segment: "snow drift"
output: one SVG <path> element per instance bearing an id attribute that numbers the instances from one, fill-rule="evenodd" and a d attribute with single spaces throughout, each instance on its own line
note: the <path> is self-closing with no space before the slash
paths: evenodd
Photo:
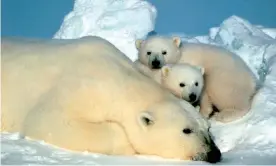
<path id="1" fill-rule="evenodd" d="M 142 38 L 146 35 L 144 34 L 154 30 L 154 26 L 157 13 L 156 8 L 146 1 L 138 0 L 76 0 L 74 6 L 73 10 L 66 16 L 58 32 L 54 36 L 54 38 L 60 38 L 64 39 L 77 38 L 85 36 L 92 35 L 99 36 L 109 40 L 111 42 L 123 52 L 129 56 L 133 60 L 135 59 L 135 55 L 136 49 L 133 43 L 136 38 Z"/>
<path id="2" fill-rule="evenodd" d="M 231 16 L 225 20 L 217 27 L 211 28 L 209 34 L 205 36 L 189 36 L 183 35 L 183 41 L 188 42 L 199 42 L 213 44 L 222 46 L 238 54 L 249 66 L 259 79 L 263 81 L 262 87 L 254 99 L 251 113 L 242 119 L 228 124 L 224 124 L 213 122 L 211 130 L 214 134 L 216 142 L 223 153 L 223 160 L 220 164 L 276 164 L 276 29 L 265 27 L 258 25 L 253 25 L 248 21 L 236 16 Z M 75 0 L 74 9 L 65 18 L 60 28 L 53 38 L 63 39 L 78 38 L 83 36 L 94 35 L 102 37 L 108 40 L 120 49 L 133 61 L 137 58 L 137 53 L 134 42 L 138 38 L 143 38 L 154 29 L 155 20 L 157 13 L 155 7 L 146 1 L 136 0 Z M 60 149 L 46 144 L 41 141 L 34 141 L 22 139 L 17 133 L 1 133 L 1 143 L 2 147 L 1 158 L 2 164 L 107 164 L 207 164 L 202 162 L 195 162 L 167 160 L 152 156 L 136 156 L 132 157 L 118 156 L 109 156 L 101 154 L 89 153 L 78 153 Z"/>

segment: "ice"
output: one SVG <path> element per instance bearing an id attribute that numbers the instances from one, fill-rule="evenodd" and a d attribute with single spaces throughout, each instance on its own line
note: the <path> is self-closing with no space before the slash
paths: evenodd
<path id="1" fill-rule="evenodd" d="M 175 34 L 173 32 L 169 35 L 178 35 L 186 42 L 200 42 L 223 46 L 227 49 L 234 52 L 238 55 L 245 61 L 255 74 L 263 83 L 261 88 L 254 98 L 252 106 L 251 113 L 242 119 L 228 124 L 224 124 L 212 122 L 212 131 L 215 137 L 215 141 L 223 153 L 223 158 L 222 162 L 217 164 L 260 164 L 258 165 L 272 164 L 276 165 L 276 28 L 266 27 L 259 25 L 253 25 L 248 21 L 237 16 L 231 16 L 223 21 L 218 27 L 214 27 L 210 29 L 209 33 L 204 36 L 191 36 L 183 34 Z M 76 38 L 89 35 L 97 35 L 105 38 L 111 42 L 134 61 L 137 57 L 137 53 L 134 43 L 135 39 L 155 35 L 154 26 L 157 13 L 155 7 L 145 1 L 133 0 L 76 0 L 73 11 L 66 16 L 60 28 L 54 37 L 63 39 Z M 86 164 L 101 165 L 108 164 L 112 165 L 119 164 L 164 164 L 177 165 L 196 164 L 194 165 L 207 164 L 204 162 L 193 162 L 163 159 L 156 156 L 110 156 L 101 154 L 89 153 L 78 153 L 62 149 L 46 144 L 42 141 L 35 141 L 23 139 L 16 133 L 1 133 L 1 160 L 2 164 L 61 164 L 65 165 L 74 164 Z"/>
<path id="2" fill-rule="evenodd" d="M 67 14 L 59 30 L 54 36 L 54 38 L 62 39 L 79 38 L 83 36 L 93 35 L 102 37 L 110 41 L 129 57 L 132 61 L 136 58 L 137 51 L 133 43 L 136 38 L 144 38 L 146 34 L 154 30 L 154 26 L 157 13 L 156 8 L 147 1 L 137 0 L 76 0 L 74 6 L 73 11 Z"/>
<path id="3" fill-rule="evenodd" d="M 236 16 L 233 16 L 223 22 L 218 29 L 219 29 L 212 39 L 217 43 L 224 45 L 227 48 L 231 50 L 240 55 L 243 59 L 251 68 L 254 73 L 258 76 L 258 70 L 264 61 L 271 56 L 276 54 L 275 39 L 265 33 L 261 29 L 251 25 L 248 21 L 242 19 Z M 259 56 L 263 54 L 266 56 Z"/>

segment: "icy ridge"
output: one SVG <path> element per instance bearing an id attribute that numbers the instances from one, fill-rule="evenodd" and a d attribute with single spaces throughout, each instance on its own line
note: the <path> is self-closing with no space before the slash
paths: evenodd
<path id="1" fill-rule="evenodd" d="M 93 35 L 102 37 L 108 40 L 112 43 L 128 56 L 131 60 L 135 60 L 137 52 L 134 43 L 136 38 L 144 38 L 149 32 L 154 30 L 155 19 L 157 15 L 157 11 L 155 7 L 148 2 L 143 0 L 76 0 L 73 10 L 68 14 L 66 16 L 60 28 L 53 38 L 64 39 L 70 39 Z"/>

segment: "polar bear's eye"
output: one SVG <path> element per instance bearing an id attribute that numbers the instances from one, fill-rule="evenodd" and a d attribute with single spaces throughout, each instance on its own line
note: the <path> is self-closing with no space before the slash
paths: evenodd
<path id="1" fill-rule="evenodd" d="M 151 52 L 149 51 L 148 50 L 147 55 L 151 55 Z"/>
<path id="2" fill-rule="evenodd" d="M 165 55 L 168 53 L 166 51 L 162 51 L 162 54 Z"/>
<path id="3" fill-rule="evenodd" d="M 195 82 L 195 86 L 198 86 L 198 82 Z"/>
<path id="4" fill-rule="evenodd" d="M 188 134 L 192 133 L 192 130 L 189 128 L 184 128 L 183 131 L 184 134 Z"/>
<path id="5" fill-rule="evenodd" d="M 179 85 L 180 87 L 184 87 L 186 85 L 184 83 L 180 83 Z"/>
<path id="6" fill-rule="evenodd" d="M 142 119 L 144 123 L 144 124 L 148 126 L 153 124 L 153 121 L 146 117 L 143 117 Z"/>

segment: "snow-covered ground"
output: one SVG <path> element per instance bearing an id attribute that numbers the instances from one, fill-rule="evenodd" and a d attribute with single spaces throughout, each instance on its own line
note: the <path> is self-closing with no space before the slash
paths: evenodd
<path id="1" fill-rule="evenodd" d="M 210 33 L 205 36 L 194 36 L 194 37 L 183 35 L 183 41 L 192 42 L 199 42 L 220 45 L 238 54 L 250 67 L 257 77 L 264 81 L 263 85 L 257 95 L 255 96 L 250 114 L 238 121 L 226 125 L 218 123 L 212 122 L 212 131 L 216 139 L 216 142 L 223 153 L 223 161 L 217 164 L 253 164 L 266 165 L 264 164 L 276 165 L 276 28 L 266 27 L 259 25 L 253 25 L 249 22 L 237 16 L 233 16 L 223 21 L 219 26 L 210 29 Z M 155 7 L 145 1 L 137 0 L 76 0 L 73 11 L 66 16 L 63 23 L 53 38 L 77 38 L 89 35 L 96 35 L 107 39 L 124 52 L 130 59 L 135 60 L 137 57 L 137 52 L 135 48 L 134 42 L 136 38 L 142 38 L 146 37 L 147 33 L 154 30 L 155 19 L 157 14 Z M 172 165 L 189 164 L 208 164 L 204 162 L 194 162 L 170 160 L 162 159 L 155 156 L 135 156 L 131 157 L 119 156 L 109 156 L 101 154 L 72 152 L 48 145 L 40 141 L 34 141 L 22 139 L 15 133 L 1 133 L 1 160 L 2 164 L 61 164 L 65 165 L 74 164 L 93 164 L 97 165 L 110 164 L 168 164 Z"/>

